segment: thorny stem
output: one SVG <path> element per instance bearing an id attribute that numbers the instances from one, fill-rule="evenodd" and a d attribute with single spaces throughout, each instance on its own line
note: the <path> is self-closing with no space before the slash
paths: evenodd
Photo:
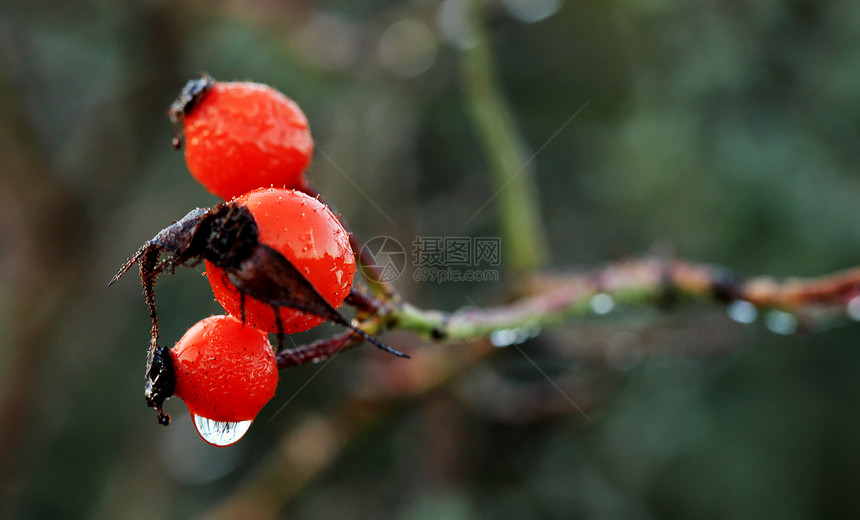
<path id="1" fill-rule="evenodd" d="M 723 303 L 739 300 L 748 302 L 760 310 L 777 310 L 794 315 L 799 326 L 807 330 L 816 330 L 834 318 L 844 315 L 848 302 L 860 294 L 860 268 L 814 278 L 777 280 L 770 277 L 758 277 L 745 280 L 720 267 L 675 260 L 648 257 L 623 261 L 589 272 L 534 280 L 532 294 L 506 305 L 492 308 L 468 308 L 451 313 L 433 310 L 424 310 L 404 302 L 379 302 L 375 325 L 379 330 L 392 329 L 411 330 L 429 339 L 455 341 L 487 337 L 497 331 L 516 329 L 536 330 L 571 318 L 593 314 L 592 301 L 597 294 L 607 295 L 615 306 L 664 305 L 677 301 L 712 301 Z"/>
<path id="2" fill-rule="evenodd" d="M 309 362 L 316 363 L 322 361 L 339 352 L 362 343 L 365 339 L 358 334 L 352 331 L 347 331 L 333 337 L 315 342 L 295 348 L 282 351 L 276 355 L 277 368 L 281 369 L 301 365 Z"/>
<path id="3" fill-rule="evenodd" d="M 353 287 L 347 296 L 345 302 L 355 308 L 357 312 L 368 316 L 379 315 L 385 304 L 381 301 L 373 297 L 366 294 L 362 291 Z"/>
<path id="4" fill-rule="evenodd" d="M 667 305 L 683 301 L 710 301 L 725 304 L 734 301 L 745 301 L 761 310 L 778 310 L 793 315 L 802 330 L 814 331 L 845 314 L 848 303 L 860 294 L 860 267 L 816 278 L 779 280 L 764 276 L 745 280 L 718 266 L 651 257 L 621 261 L 589 272 L 549 278 L 534 278 L 531 294 L 506 305 L 487 308 L 466 308 L 452 313 L 435 310 L 424 310 L 402 301 L 385 301 L 354 291 L 347 300 L 367 317 L 359 326 L 371 335 L 394 329 L 413 331 L 431 340 L 451 342 L 486 338 L 499 331 L 521 331 L 523 339 L 539 332 L 541 328 L 595 313 L 592 300 L 599 294 L 610 298 L 613 306 Z M 323 360 L 334 354 L 360 344 L 363 338 L 353 332 L 348 331 L 334 337 L 280 352 L 277 358 L 279 369 Z"/>
<path id="5" fill-rule="evenodd" d="M 348 330 L 330 338 L 319 340 L 309 344 L 290 349 L 281 350 L 276 355 L 277 367 L 281 369 L 300 365 L 309 362 L 316 363 L 324 360 L 342 351 L 362 344 L 366 339 L 354 331 Z M 346 297 L 346 302 L 355 308 L 359 316 L 367 319 L 357 325 L 368 334 L 378 334 L 383 328 L 380 322 L 389 312 L 388 304 L 353 288 L 352 292 Z"/>

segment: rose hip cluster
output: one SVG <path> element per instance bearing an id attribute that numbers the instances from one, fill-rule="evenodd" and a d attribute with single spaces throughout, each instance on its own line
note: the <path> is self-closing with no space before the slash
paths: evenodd
<path id="1" fill-rule="evenodd" d="M 176 395 L 185 401 L 200 435 L 210 444 L 225 446 L 236 442 L 248 429 L 253 419 L 275 393 L 279 372 L 267 333 L 276 333 L 280 350 L 285 334 L 305 331 L 327 320 L 348 328 L 384 350 L 403 357 L 360 329 L 337 310 L 351 291 L 356 266 L 348 232 L 308 185 L 305 175 L 314 147 L 306 117 L 293 101 L 268 86 L 247 82 L 218 82 L 206 75 L 188 82 L 168 112 L 175 131 L 174 147 L 183 148 L 188 171 L 208 190 L 225 201 L 211 208 L 196 208 L 148 241 L 116 272 L 111 285 L 137 263 L 152 321 L 145 395 L 148 405 L 157 410 L 161 424 L 168 424 L 169 418 L 162 409 L 165 398 Z M 216 299 L 223 306 L 227 314 L 209 317 L 192 326 L 172 349 L 158 345 L 158 323 L 153 288 L 159 274 L 202 262 Z"/>

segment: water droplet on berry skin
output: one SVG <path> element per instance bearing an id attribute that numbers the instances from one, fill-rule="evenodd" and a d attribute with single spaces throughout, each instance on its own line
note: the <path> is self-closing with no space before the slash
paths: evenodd
<path id="1" fill-rule="evenodd" d="M 240 440 L 248 431 L 253 421 L 251 420 L 235 422 L 225 422 L 212 420 L 192 413 L 194 425 L 198 433 L 204 441 L 214 446 L 221 447 L 225 447 L 233 444 Z"/>

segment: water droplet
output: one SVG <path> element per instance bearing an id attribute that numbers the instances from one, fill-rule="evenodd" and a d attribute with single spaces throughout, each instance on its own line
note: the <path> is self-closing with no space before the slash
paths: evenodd
<path id="1" fill-rule="evenodd" d="M 492 345 L 496 347 L 505 347 L 510 345 L 514 343 L 515 339 L 515 333 L 514 329 L 505 329 L 501 330 L 497 330 L 490 333 L 489 339 Z"/>
<path id="2" fill-rule="evenodd" d="M 540 327 L 534 326 L 496 330 L 490 333 L 489 338 L 492 345 L 500 348 L 522 343 L 529 339 L 536 337 L 540 332 Z"/>
<path id="3" fill-rule="evenodd" d="M 603 293 L 597 293 L 591 299 L 590 304 L 593 311 L 597 314 L 606 314 L 610 312 L 614 309 L 615 305 L 614 299 L 609 294 Z"/>
<path id="4" fill-rule="evenodd" d="M 195 427 L 200 435 L 206 442 L 215 446 L 223 447 L 233 444 L 242 438 L 251 426 L 252 420 L 233 422 L 229 422 L 215 421 L 192 413 L 192 415 Z"/>
<path id="5" fill-rule="evenodd" d="M 797 320 L 794 315 L 782 311 L 774 310 L 767 313 L 764 318 L 766 327 L 772 332 L 783 335 L 788 335 L 794 333 L 797 328 Z"/>
<path id="6" fill-rule="evenodd" d="M 847 305 L 846 312 L 850 318 L 856 321 L 860 321 L 860 296 L 856 296 L 850 300 Z"/>
<path id="7" fill-rule="evenodd" d="M 743 300 L 735 300 L 728 305 L 727 310 L 728 316 L 733 320 L 739 323 L 748 324 L 755 322 L 758 317 L 758 309 L 750 302 Z"/>

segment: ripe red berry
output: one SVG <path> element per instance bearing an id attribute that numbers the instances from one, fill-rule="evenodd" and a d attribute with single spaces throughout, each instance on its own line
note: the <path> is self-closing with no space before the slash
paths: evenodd
<path id="1" fill-rule="evenodd" d="M 226 200 L 260 187 L 301 188 L 305 186 L 304 172 L 309 164 L 314 146 L 307 119 L 297 104 L 283 94 L 268 86 L 250 82 L 217 82 L 205 75 L 203 79 L 191 81 L 171 110 L 171 118 L 183 122 L 185 141 L 185 159 L 191 174 L 212 193 Z"/>
<path id="2" fill-rule="evenodd" d="M 234 199 L 231 203 L 246 206 L 256 221 L 259 231 L 259 242 L 272 248 L 281 254 L 311 283 L 319 294 L 335 308 L 340 307 L 351 288 L 355 271 L 355 259 L 349 243 L 349 236 L 338 220 L 325 205 L 318 200 L 298 191 L 269 188 L 256 190 Z M 229 314 L 238 317 L 242 316 L 242 294 L 225 276 L 224 271 L 207 260 L 206 272 L 216 298 Z M 270 332 L 278 332 L 278 324 L 272 305 L 250 297 L 244 297 L 245 320 L 252 326 Z M 283 332 L 288 334 L 307 330 L 325 321 L 321 316 L 304 313 L 291 307 L 280 307 L 279 312 Z"/>
<path id="3" fill-rule="evenodd" d="M 217 315 L 202 320 L 189 329 L 170 352 L 172 358 L 176 380 L 175 395 L 183 399 L 192 415 L 199 433 L 210 444 L 224 446 L 238 441 L 261 409 L 274 395 L 278 380 L 277 367 L 273 351 L 266 334 L 242 323 L 231 316 Z"/>

